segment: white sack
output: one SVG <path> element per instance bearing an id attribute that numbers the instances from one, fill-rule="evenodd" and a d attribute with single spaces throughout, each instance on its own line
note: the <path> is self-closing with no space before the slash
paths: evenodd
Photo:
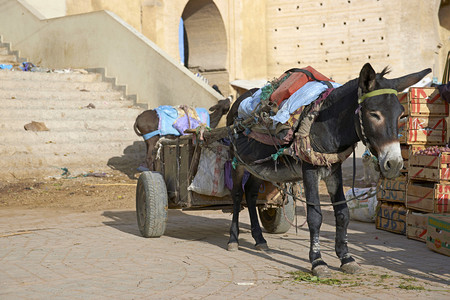
<path id="1" fill-rule="evenodd" d="M 209 147 L 202 148 L 197 172 L 192 182 L 188 188 L 188 190 L 201 194 L 211 196 L 222 197 L 230 194 L 230 191 L 225 187 L 224 174 L 224 165 L 228 158 L 228 147 L 219 143 L 214 143 Z"/>
<path id="2" fill-rule="evenodd" d="M 370 188 L 354 188 L 355 194 L 358 198 L 354 200 L 354 196 L 351 188 L 346 192 L 345 196 L 346 200 L 353 199 L 347 203 L 350 213 L 350 219 L 365 222 L 375 222 L 377 201 L 376 194 L 376 187 Z"/>

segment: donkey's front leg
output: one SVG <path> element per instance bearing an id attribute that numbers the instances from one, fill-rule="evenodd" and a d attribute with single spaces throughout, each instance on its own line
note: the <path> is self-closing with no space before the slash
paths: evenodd
<path id="1" fill-rule="evenodd" d="M 154 166 L 155 158 L 153 154 L 153 153 L 155 149 L 155 146 L 158 141 L 160 137 L 159 135 L 156 135 L 145 141 L 146 145 L 147 152 L 146 157 L 146 163 L 149 170 L 151 171 L 155 170 L 155 164 Z"/>
<path id="2" fill-rule="evenodd" d="M 243 167 L 237 166 L 236 170 L 232 170 L 233 187 L 231 193 L 233 204 L 233 212 L 232 219 L 230 227 L 230 237 L 228 243 L 228 251 L 234 251 L 238 250 L 239 225 L 239 213 L 241 209 L 241 203 L 243 195 L 242 183 L 244 172 Z"/>
<path id="3" fill-rule="evenodd" d="M 312 265 L 312 272 L 315 276 L 322 277 L 328 277 L 330 273 L 328 266 L 323 260 L 321 256 L 319 238 L 322 221 L 322 214 L 320 206 L 319 189 L 319 182 L 320 178 L 318 172 L 318 168 L 308 163 L 303 163 L 302 167 L 305 196 L 307 203 L 308 201 L 307 210 L 307 221 L 310 233 L 310 247 L 309 258 Z"/>
<path id="4" fill-rule="evenodd" d="M 252 236 L 255 241 L 255 248 L 258 250 L 267 250 L 268 248 L 266 240 L 264 239 L 258 218 L 256 207 L 256 205 L 259 189 L 261 185 L 262 181 L 251 174 L 245 186 L 245 192 L 246 200 L 250 218 L 251 226 L 251 230 Z"/>
<path id="5" fill-rule="evenodd" d="M 325 179 L 326 185 L 332 203 L 344 202 L 333 206 L 336 225 L 335 248 L 336 253 L 341 262 L 341 270 L 347 273 L 353 274 L 358 272 L 361 269 L 349 253 L 348 248 L 347 230 L 349 222 L 349 210 L 347 205 L 345 202 L 345 196 L 343 192 L 342 177 L 341 164 L 334 166 L 332 174 Z"/>

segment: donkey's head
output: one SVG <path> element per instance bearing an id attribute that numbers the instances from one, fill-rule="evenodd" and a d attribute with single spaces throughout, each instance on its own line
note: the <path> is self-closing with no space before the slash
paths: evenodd
<path id="1" fill-rule="evenodd" d="M 376 74 L 371 65 L 367 63 L 363 67 L 360 73 L 358 87 L 358 97 L 359 107 L 357 110 L 357 123 L 356 130 L 361 140 L 378 159 L 381 172 L 386 178 L 392 178 L 398 176 L 403 164 L 398 136 L 398 122 L 404 110 L 397 97 L 397 92 L 402 90 L 418 82 L 426 75 L 431 72 L 431 69 L 426 69 L 422 71 L 394 79 L 388 79 L 384 78 L 384 74 L 390 73 L 386 67 L 381 73 Z"/>

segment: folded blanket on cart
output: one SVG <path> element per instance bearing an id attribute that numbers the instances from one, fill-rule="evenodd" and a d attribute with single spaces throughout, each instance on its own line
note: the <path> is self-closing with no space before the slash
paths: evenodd
<path id="1" fill-rule="evenodd" d="M 316 81 L 310 81 L 294 93 L 280 104 L 278 112 L 273 116 L 269 117 L 273 120 L 273 125 L 275 126 L 279 123 L 286 123 L 289 119 L 291 115 L 301 107 L 310 104 L 320 96 L 328 87 L 324 83 Z M 251 96 L 243 100 L 240 105 L 238 111 L 238 118 L 245 119 L 251 117 L 251 113 L 255 110 L 260 103 L 262 89 L 260 89 Z M 332 86 L 335 88 L 342 85 L 331 81 Z"/>
<path id="2" fill-rule="evenodd" d="M 201 124 L 206 124 L 206 126 L 210 126 L 210 122 L 209 115 L 207 109 L 203 108 L 195 108 L 184 106 L 173 106 L 163 105 L 155 108 L 159 118 L 158 130 L 160 135 L 176 135 L 174 136 L 184 135 L 184 131 L 190 128 L 195 129 Z"/>

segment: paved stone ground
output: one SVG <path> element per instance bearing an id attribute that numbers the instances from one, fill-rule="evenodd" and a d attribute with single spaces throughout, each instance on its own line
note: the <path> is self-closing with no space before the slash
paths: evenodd
<path id="1" fill-rule="evenodd" d="M 410 240 L 403 236 L 375 229 L 374 224 L 351 221 L 349 235 L 350 251 L 365 270 L 361 275 L 344 275 L 338 271 L 339 263 L 334 254 L 334 221 L 331 209 L 325 209 L 324 224 L 322 228 L 322 241 L 323 256 L 332 269 L 333 277 L 343 280 L 342 285 L 294 281 L 288 272 L 297 271 L 309 272 L 308 252 L 309 234 L 306 227 L 296 231 L 293 227 L 287 234 L 265 235 L 271 249 L 266 252 L 259 252 L 254 249 L 249 227 L 248 215 L 246 210 L 241 213 L 240 251 L 232 252 L 225 251 L 231 216 L 220 211 L 189 211 L 170 210 L 166 234 L 160 238 L 146 239 L 139 235 L 134 210 L 79 213 L 63 211 L 2 209 L 0 213 L 0 299 L 7 299 L 313 299 L 387 299 L 393 296 L 397 299 L 450 299 L 450 258 L 431 251 L 421 242 Z M 304 215 L 299 207 L 298 223 L 304 222 Z"/>

